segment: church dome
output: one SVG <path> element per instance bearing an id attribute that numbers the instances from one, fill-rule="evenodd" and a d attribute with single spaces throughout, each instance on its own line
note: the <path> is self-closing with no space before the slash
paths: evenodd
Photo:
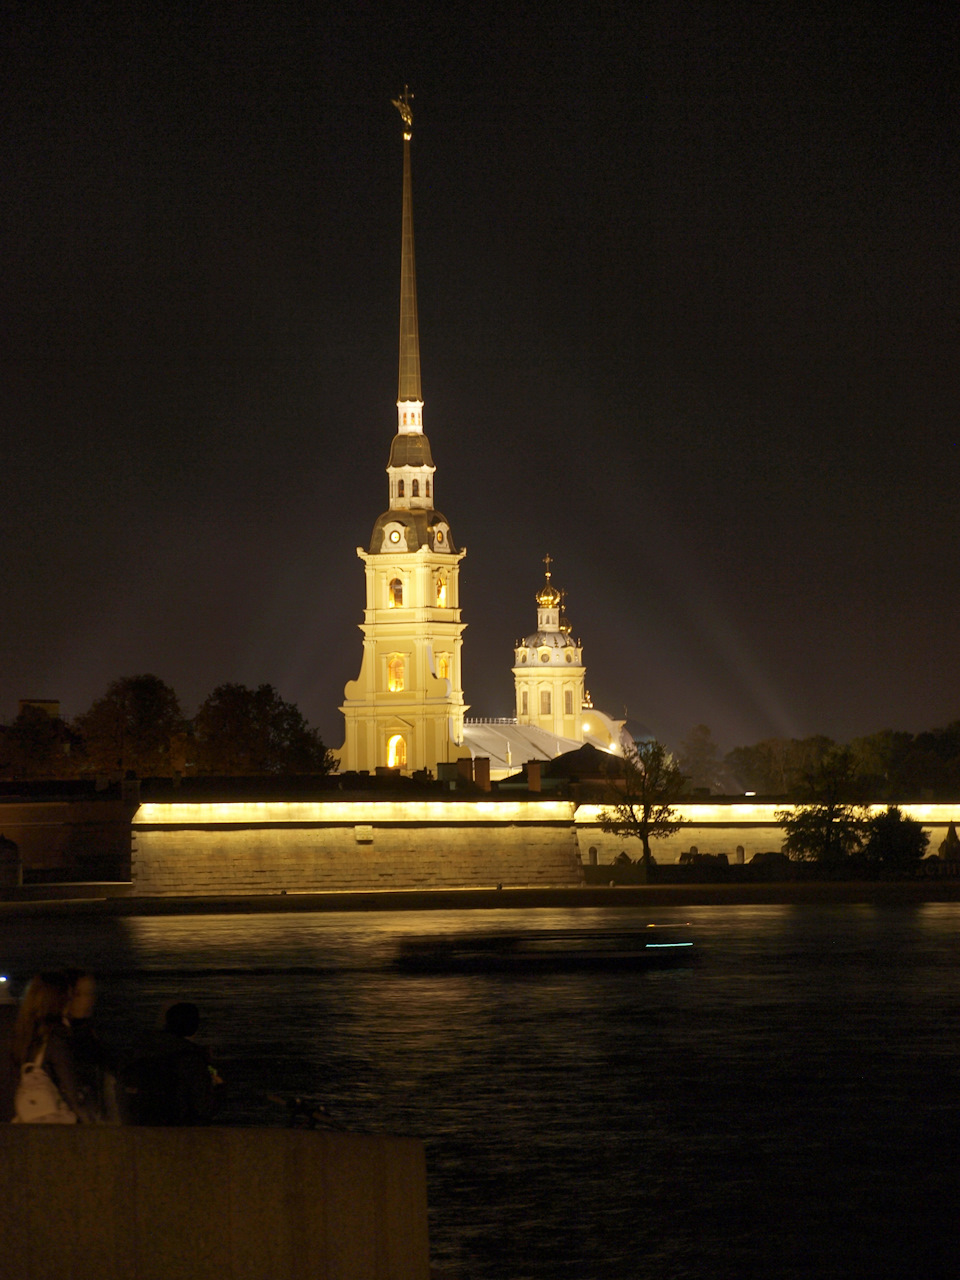
<path id="1" fill-rule="evenodd" d="M 577 649 L 577 645 L 569 633 L 558 631 L 539 631 L 525 636 L 520 643 L 522 648 L 537 649 L 546 648 L 558 650 L 571 649 Z"/>
<path id="2" fill-rule="evenodd" d="M 550 582 L 551 574 L 547 570 L 545 583 L 538 593 L 536 598 L 539 607 L 544 608 L 555 608 L 559 606 L 561 601 L 561 592 Z"/>
<path id="3" fill-rule="evenodd" d="M 549 629 L 537 631 L 522 638 L 515 647 L 515 668 L 547 669 L 559 667 L 582 670 L 582 652 L 580 644 L 567 632 Z"/>

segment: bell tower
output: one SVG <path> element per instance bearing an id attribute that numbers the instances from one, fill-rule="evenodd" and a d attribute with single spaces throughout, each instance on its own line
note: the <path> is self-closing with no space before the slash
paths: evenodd
<path id="1" fill-rule="evenodd" d="M 549 555 L 544 558 L 546 567 L 544 584 L 537 593 L 537 630 L 520 640 L 515 647 L 513 672 L 515 684 L 517 724 L 535 726 L 557 736 L 578 741 L 583 741 L 583 709 L 585 697 L 585 672 L 580 641 L 573 640 L 564 607 L 564 594 L 553 585 Z"/>
<path id="2" fill-rule="evenodd" d="M 341 752 L 341 770 L 373 771 L 378 767 L 435 771 L 438 763 L 457 759 L 463 739 L 464 706 L 461 669 L 462 631 L 459 602 L 459 566 L 466 553 L 455 546 L 448 521 L 435 507 L 435 467 L 423 423 L 414 245 L 410 146 L 412 138 L 412 96 L 406 88 L 395 104 L 403 121 L 403 172 L 398 419 L 387 466 L 389 507 L 376 521 L 367 549 L 356 548 L 365 567 L 366 603 L 362 625 L 363 651 L 360 673 L 344 690 L 345 743 Z"/>

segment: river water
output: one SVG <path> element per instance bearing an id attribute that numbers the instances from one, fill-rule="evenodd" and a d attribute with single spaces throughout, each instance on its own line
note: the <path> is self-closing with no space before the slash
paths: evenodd
<path id="1" fill-rule="evenodd" d="M 193 999 L 203 1008 L 202 1034 L 228 1083 L 224 1123 L 282 1124 L 285 1114 L 267 1094 L 316 1096 L 349 1128 L 419 1135 L 427 1147 L 432 1261 L 464 1280 L 704 1280 L 954 1276 L 959 1242 L 960 904 L 915 906 L 728 906 L 640 909 L 186 916 L 119 919 L 87 916 L 3 919 L 0 970 L 22 977 L 42 965 L 83 964 L 101 975 L 98 1022 L 103 1036 L 122 1048 L 151 1026 L 170 999 Z M 516 929 L 607 929 L 687 923 L 697 945 L 690 965 L 655 971 L 538 974 L 406 975 L 391 966 L 400 943 L 408 937 Z"/>

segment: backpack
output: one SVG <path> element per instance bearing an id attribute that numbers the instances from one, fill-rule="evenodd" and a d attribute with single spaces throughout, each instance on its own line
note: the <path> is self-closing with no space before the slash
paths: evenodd
<path id="1" fill-rule="evenodd" d="M 15 1106 L 14 1123 L 77 1124 L 78 1118 L 64 1100 L 55 1082 L 42 1066 L 47 1047 L 45 1042 L 34 1060 L 22 1065 L 14 1102 Z"/>

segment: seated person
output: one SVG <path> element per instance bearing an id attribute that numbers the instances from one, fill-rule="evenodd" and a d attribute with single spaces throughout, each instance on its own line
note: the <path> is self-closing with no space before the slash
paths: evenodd
<path id="1" fill-rule="evenodd" d="M 124 1073 L 124 1090 L 129 1122 L 140 1125 L 178 1126 L 210 1123 L 217 1109 L 222 1081 L 210 1063 L 208 1051 L 193 1040 L 201 1022 L 196 1004 L 180 1001 L 165 1011 L 163 1026 Z"/>

